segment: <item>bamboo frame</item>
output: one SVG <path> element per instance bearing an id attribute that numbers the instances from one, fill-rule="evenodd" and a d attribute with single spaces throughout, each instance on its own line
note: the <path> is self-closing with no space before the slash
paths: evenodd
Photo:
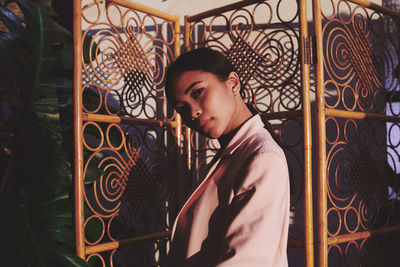
<path id="1" fill-rule="evenodd" d="M 318 266 L 328 266 L 328 245 L 337 244 L 367 238 L 373 236 L 380 235 L 400 230 L 400 226 L 393 226 L 385 228 L 340 235 L 332 237 L 328 237 L 327 202 L 327 185 L 326 144 L 326 117 L 329 116 L 349 119 L 370 120 L 388 122 L 400 122 L 399 116 L 389 116 L 381 114 L 340 110 L 327 108 L 325 107 L 324 92 L 324 69 L 322 41 L 323 37 L 322 28 L 322 13 L 320 0 L 313 0 L 313 12 L 314 32 L 316 39 L 316 46 L 317 62 L 315 71 L 316 77 L 316 110 L 317 146 L 318 144 L 317 153 L 318 163 L 317 167 L 318 209 Z M 400 12 L 389 9 L 372 3 L 366 0 L 347 0 L 350 2 L 400 19 Z"/>
<path id="2" fill-rule="evenodd" d="M 373 3 L 367 0 L 348 0 L 348 1 L 361 6 L 366 7 L 375 11 L 399 18 L 400 18 L 400 11 L 393 10 L 379 5 Z"/>
<path id="3" fill-rule="evenodd" d="M 82 129 L 82 95 L 81 91 L 82 85 L 82 38 L 81 31 L 82 33 L 81 19 L 82 15 L 81 4 L 81 0 L 74 0 L 73 5 L 73 12 L 74 22 L 73 26 L 74 36 L 74 141 L 74 150 L 75 152 L 74 165 L 75 174 L 74 172 L 75 204 L 75 242 L 77 255 L 83 259 L 85 259 L 85 244 L 84 221 L 84 198 L 83 165 L 83 145 L 82 141 L 83 136 Z"/>
<path id="4" fill-rule="evenodd" d="M 184 195 L 182 194 L 183 190 L 183 168 L 182 159 L 183 153 L 182 126 L 183 128 L 181 116 L 177 113 L 176 116 L 175 124 L 176 134 L 178 149 L 178 183 L 178 187 L 177 202 L 179 206 L 183 205 L 184 199 Z M 177 58 L 180 54 L 180 46 L 181 42 L 180 41 L 181 37 L 180 24 L 180 18 L 179 16 L 175 16 L 174 24 L 175 28 L 175 38 L 174 49 L 175 57 Z"/>
<path id="5" fill-rule="evenodd" d="M 185 139 L 184 137 L 185 142 L 184 147 L 186 148 L 185 153 L 186 151 L 186 168 L 189 170 L 191 167 L 192 156 L 191 149 L 190 139 L 191 133 L 191 129 L 187 127 L 185 127 Z M 190 50 L 190 24 L 188 20 L 190 16 L 185 16 L 184 19 L 184 44 L 185 50 L 186 52 Z M 181 204 L 184 205 L 183 201 Z"/>
<path id="6" fill-rule="evenodd" d="M 367 231 L 358 232 L 350 234 L 346 234 L 338 236 L 328 238 L 328 245 L 342 243 L 350 241 L 368 238 L 372 236 L 374 236 L 400 231 L 400 225 L 396 225 L 398 226 L 392 226 L 384 228 L 371 230 Z"/>
<path id="7" fill-rule="evenodd" d="M 109 115 L 95 114 L 89 114 L 85 113 L 82 115 L 84 121 L 100 122 L 124 124 L 133 125 L 142 125 L 155 126 L 166 127 L 177 128 L 179 124 L 177 121 L 165 121 L 159 120 L 143 119 L 128 117 L 113 116 Z"/>
<path id="8" fill-rule="evenodd" d="M 306 54 L 301 52 L 301 76 L 302 98 L 303 137 L 304 165 L 304 201 L 303 205 L 304 209 L 304 219 L 303 226 L 304 234 L 305 266 L 310 267 L 314 267 L 314 257 L 313 222 L 313 206 L 312 183 L 312 138 L 310 96 L 310 75 L 309 66 L 306 62 Z M 306 51 L 305 42 L 308 35 L 307 10 L 307 4 L 306 0 L 300 0 L 299 5 L 300 33 L 300 51 Z"/>
<path id="9" fill-rule="evenodd" d="M 180 17 L 178 16 L 168 14 L 170 13 L 163 12 L 161 11 L 148 6 L 144 5 L 128 0 L 107 0 L 105 1 L 109 2 L 139 11 L 153 15 L 160 18 L 180 23 L 179 22 Z"/>
<path id="10" fill-rule="evenodd" d="M 127 239 L 99 244 L 100 245 L 87 246 L 85 251 L 86 255 L 102 252 L 110 250 L 116 249 L 124 245 L 129 244 L 139 243 L 144 241 L 155 240 L 168 237 L 170 236 L 170 231 L 162 231 L 164 232 L 159 232 L 145 235 Z"/>
<path id="11" fill-rule="evenodd" d="M 324 96 L 323 79 L 324 81 L 323 58 L 322 26 L 321 5 L 320 0 L 313 0 L 313 10 L 314 32 L 316 40 L 316 57 L 317 61 L 315 67 L 316 79 L 315 83 L 316 89 L 316 123 L 317 155 L 317 185 L 318 193 L 317 191 L 318 219 L 318 262 L 319 266 L 327 266 L 328 262 L 327 239 L 327 218 L 326 214 L 327 210 L 327 195 L 326 172 L 326 150 L 325 121 L 324 104 L 325 106 Z"/>
<path id="12" fill-rule="evenodd" d="M 366 120 L 372 120 L 388 122 L 400 122 L 400 117 L 398 116 L 389 116 L 381 114 L 371 113 L 355 112 L 342 110 L 332 109 L 325 109 L 325 115 L 328 116 L 338 117 L 342 118 Z"/>

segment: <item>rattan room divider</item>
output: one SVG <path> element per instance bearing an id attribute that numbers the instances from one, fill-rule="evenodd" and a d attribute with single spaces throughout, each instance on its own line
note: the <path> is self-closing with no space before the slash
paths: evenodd
<path id="1" fill-rule="evenodd" d="M 169 232 L 177 212 L 187 196 L 200 183 L 199 174 L 218 148 L 218 142 L 203 137 L 183 127 L 179 116 L 167 104 L 164 91 L 165 69 L 182 51 L 204 46 L 211 47 L 224 53 L 237 69 L 243 89 L 242 97 L 260 113 L 264 121 L 285 151 L 288 160 L 291 183 L 291 205 L 292 221 L 289 233 L 288 253 L 290 266 L 313 266 L 315 261 L 320 266 L 339 266 L 346 265 L 373 266 L 377 261 L 389 264 L 396 259 L 396 239 L 400 232 L 399 183 L 400 152 L 399 99 L 399 13 L 363 0 L 312 2 L 313 19 L 307 18 L 307 1 L 265 1 L 247 0 L 184 18 L 183 26 L 178 17 L 126 0 L 74 0 L 75 162 L 75 215 L 77 255 L 98 266 L 162 266 L 169 247 Z"/>

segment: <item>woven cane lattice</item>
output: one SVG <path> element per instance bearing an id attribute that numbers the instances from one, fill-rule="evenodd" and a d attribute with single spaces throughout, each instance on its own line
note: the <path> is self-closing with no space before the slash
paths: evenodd
<path id="1" fill-rule="evenodd" d="M 136 71 L 150 74 L 150 68 L 149 63 L 144 52 L 135 36 L 135 32 L 132 32 L 132 28 L 128 28 L 126 32 L 128 36 L 126 41 L 122 44 L 121 48 L 116 51 L 114 58 L 116 63 L 123 74 L 130 73 Z"/>
<path id="2" fill-rule="evenodd" d="M 247 44 L 239 35 L 233 42 L 232 46 L 227 52 L 227 57 L 235 68 L 240 80 L 242 86 L 247 86 L 252 74 L 257 68 L 264 59 L 256 53 L 249 44 Z"/>

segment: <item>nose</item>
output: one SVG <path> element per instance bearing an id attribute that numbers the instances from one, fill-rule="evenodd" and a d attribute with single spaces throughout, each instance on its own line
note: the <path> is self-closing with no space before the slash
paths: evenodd
<path id="1" fill-rule="evenodd" d="M 197 119 L 201 114 L 202 112 L 202 110 L 200 106 L 196 104 L 192 104 L 191 107 L 191 120 Z"/>

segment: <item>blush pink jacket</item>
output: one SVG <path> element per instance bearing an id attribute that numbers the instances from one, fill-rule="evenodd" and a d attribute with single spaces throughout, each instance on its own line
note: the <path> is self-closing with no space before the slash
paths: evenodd
<path id="1" fill-rule="evenodd" d="M 287 163 L 284 153 L 265 128 L 260 116 L 256 115 L 243 124 L 224 150 L 218 152 L 210 164 L 206 177 L 188 200 L 178 215 L 173 228 L 171 246 L 167 261 L 169 267 L 199 266 L 203 267 L 214 266 L 224 267 L 247 266 L 255 267 L 260 266 L 287 266 L 287 257 L 286 253 L 289 221 L 289 180 Z"/>

